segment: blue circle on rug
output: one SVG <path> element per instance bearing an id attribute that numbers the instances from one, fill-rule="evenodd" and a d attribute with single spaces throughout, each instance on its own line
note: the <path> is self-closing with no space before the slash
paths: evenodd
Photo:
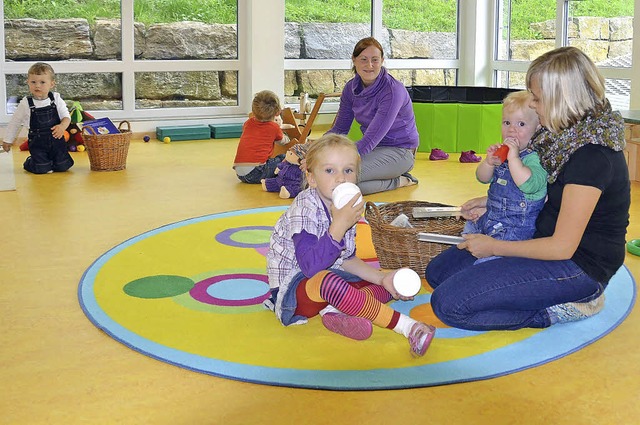
<path id="1" fill-rule="evenodd" d="M 119 310 L 113 310 L 105 300 L 105 294 L 115 294 L 127 303 L 139 303 L 141 321 L 161 320 L 186 338 L 190 327 L 180 325 L 180 318 L 163 312 L 163 308 L 183 309 L 185 315 L 206 320 L 231 320 L 238 332 L 237 336 L 212 344 L 228 350 L 236 343 L 245 343 L 241 329 L 250 329 L 256 316 L 260 318 L 260 326 L 272 329 L 281 338 L 300 336 L 305 328 L 323 330 L 317 323 L 287 328 L 281 326 L 271 312 L 255 310 L 269 294 L 265 271 L 255 271 L 264 268 L 264 257 L 259 257 L 257 246 L 264 244 L 264 234 L 253 242 L 225 245 L 230 249 L 246 249 L 249 253 L 239 259 L 263 259 L 254 264 L 248 264 L 246 269 L 222 267 L 210 271 L 182 272 L 184 279 L 179 279 L 181 267 L 187 270 L 194 265 L 171 263 L 176 245 L 156 250 L 167 255 L 158 262 L 171 270 L 137 275 L 134 269 L 157 238 L 174 231 L 187 231 L 193 226 L 211 226 L 210 233 L 199 231 L 189 232 L 190 241 L 205 257 L 214 255 L 207 251 L 206 241 L 223 245 L 230 242 L 238 226 L 219 229 L 218 223 L 230 218 L 240 219 L 247 228 L 261 232 L 273 225 L 285 207 L 268 207 L 209 215 L 178 222 L 149 231 L 124 242 L 99 257 L 83 274 L 78 289 L 79 300 L 85 314 L 98 327 L 123 344 L 148 356 L 188 369 L 216 376 L 261 384 L 307 388 L 342 390 L 367 390 L 411 388 L 471 381 L 501 376 L 540 365 L 565 356 L 595 342 L 614 329 L 629 315 L 635 301 L 635 281 L 624 265 L 611 280 L 605 292 L 606 299 L 605 308 L 596 316 L 579 322 L 557 325 L 541 330 L 528 330 L 516 342 L 500 345 L 489 351 L 459 357 L 439 353 L 440 361 L 433 360 L 438 349 L 451 341 L 450 347 L 469 341 L 471 345 L 481 339 L 498 339 L 515 335 L 514 331 L 490 332 L 474 332 L 448 328 L 439 328 L 429 353 L 422 359 L 402 360 L 402 364 L 361 369 L 344 369 L 341 358 L 331 359 L 334 363 L 318 369 L 298 367 L 295 363 L 308 346 L 319 343 L 347 347 L 365 357 L 385 359 L 387 352 L 396 355 L 402 342 L 400 337 L 387 330 L 376 330 L 373 337 L 363 342 L 354 342 L 330 333 L 314 334 L 298 343 L 299 353 L 282 353 L 282 358 L 292 365 L 276 367 L 207 356 L 192 350 L 179 349 L 133 330 L 125 320 L 135 312 L 118 302 Z M 168 287 L 169 291 L 149 286 L 162 280 L 147 276 L 170 276 L 166 280 L 175 286 L 174 282 L 191 280 L 196 284 L 206 282 L 203 293 L 217 301 L 208 309 L 189 309 L 186 302 L 174 302 L 159 296 L 165 294 L 182 300 L 189 296 L 192 303 L 199 303 L 180 288 Z M 421 293 L 414 301 L 390 303 L 392 307 L 406 314 L 429 302 L 430 294 Z M 156 297 L 146 298 L 127 295 L 123 289 L 129 282 L 142 282 L 141 289 Z M 215 314 L 218 309 L 248 309 L 246 314 Z M 134 260 L 128 260 L 129 269 L 113 264 L 129 253 Z M 265 341 L 248 341 L 263 350 L 272 337 L 265 334 Z M 158 318 L 149 317 L 148 312 L 158 310 Z M 243 302 L 253 303 L 251 307 L 233 305 Z M 118 272 L 126 276 L 115 279 L 111 274 Z M 219 241 L 212 237 L 218 234 L 225 236 Z M 189 245 L 187 259 L 193 254 Z M 268 219 L 257 219 L 263 215 L 268 215 Z"/>

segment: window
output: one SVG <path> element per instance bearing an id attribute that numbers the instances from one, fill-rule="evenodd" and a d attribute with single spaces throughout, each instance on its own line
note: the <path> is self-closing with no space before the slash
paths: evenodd
<path id="1" fill-rule="evenodd" d="M 498 87 L 524 88 L 524 77 L 529 63 L 538 56 L 560 45 L 569 45 L 577 47 L 584 51 L 596 64 L 605 77 L 607 96 L 615 109 L 628 109 L 630 88 L 633 29 L 634 0 L 622 0 L 614 2 L 583 0 L 542 0 L 534 2 L 522 0 L 497 0 L 496 52 L 494 64 L 495 82 Z M 556 28 L 557 21 L 563 22 L 562 28 Z"/>

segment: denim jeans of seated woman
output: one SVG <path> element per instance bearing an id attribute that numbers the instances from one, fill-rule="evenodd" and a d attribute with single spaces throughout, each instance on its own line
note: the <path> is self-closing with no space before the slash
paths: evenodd
<path id="1" fill-rule="evenodd" d="M 572 302 L 587 302 L 599 296 L 604 291 L 604 286 L 587 275 L 571 260 L 547 261 L 513 257 L 504 257 L 474 265 L 477 259 L 466 250 L 461 250 L 454 246 L 448 249 L 430 261 L 426 268 L 426 279 L 434 290 L 431 297 L 431 304 L 435 314 L 444 323 L 453 327 L 471 330 L 513 330 L 526 327 L 535 328 L 543 328 L 552 325 L 546 309 L 554 305 Z"/>

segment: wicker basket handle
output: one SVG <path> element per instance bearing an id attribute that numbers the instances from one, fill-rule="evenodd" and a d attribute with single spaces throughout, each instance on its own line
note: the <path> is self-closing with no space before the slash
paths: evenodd
<path id="1" fill-rule="evenodd" d="M 118 130 L 120 130 L 120 132 L 123 132 L 123 125 L 124 124 L 126 123 L 126 127 L 128 127 L 124 131 L 129 132 L 131 131 L 131 126 L 129 122 L 130 121 L 124 120 L 120 122 L 118 126 Z"/>
<path id="2" fill-rule="evenodd" d="M 83 126 L 82 128 L 82 132 L 83 134 L 92 135 L 97 135 L 97 134 L 93 128 L 88 126 Z"/>
<path id="3" fill-rule="evenodd" d="M 365 210 L 371 214 L 376 220 L 380 220 L 380 213 L 378 208 L 375 204 L 375 203 L 371 201 L 367 201 L 365 205 Z"/>

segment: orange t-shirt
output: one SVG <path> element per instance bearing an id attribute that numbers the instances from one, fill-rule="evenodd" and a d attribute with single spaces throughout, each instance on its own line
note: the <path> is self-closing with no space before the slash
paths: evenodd
<path id="1" fill-rule="evenodd" d="M 282 130 L 276 122 L 272 121 L 263 122 L 251 117 L 244 123 L 242 132 L 234 161 L 234 165 L 257 165 L 264 164 L 273 152 L 275 141 L 282 140 L 284 136 Z"/>

